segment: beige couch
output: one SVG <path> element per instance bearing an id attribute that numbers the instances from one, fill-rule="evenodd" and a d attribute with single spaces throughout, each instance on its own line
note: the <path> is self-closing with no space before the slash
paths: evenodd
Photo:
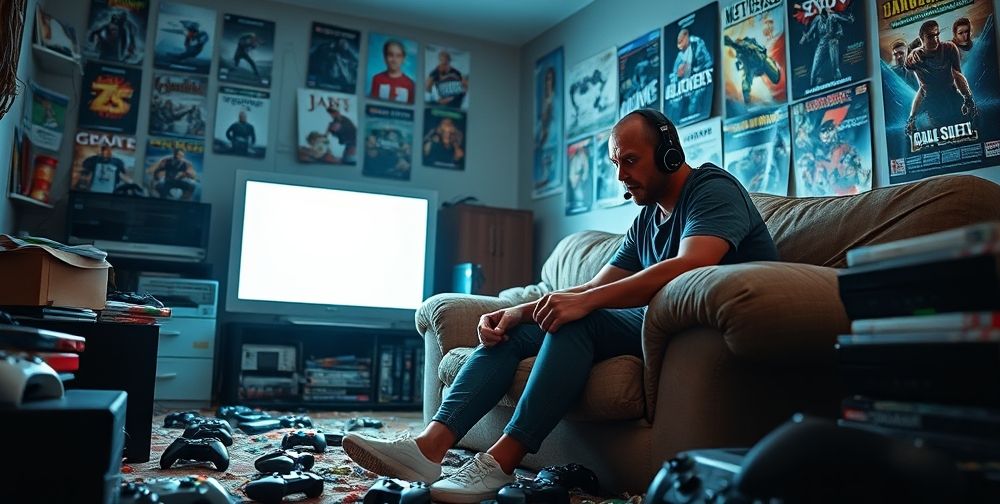
<path id="1" fill-rule="evenodd" d="M 798 199 L 755 194 L 752 198 L 766 221 L 783 261 L 707 267 L 683 274 L 660 291 L 650 302 L 643 329 L 644 360 L 622 355 L 594 366 L 582 399 L 525 465 L 530 467 L 577 462 L 596 470 L 604 487 L 609 491 L 643 493 L 663 461 L 677 452 L 693 448 L 749 445 L 797 411 L 836 416 L 839 394 L 833 345 L 836 335 L 849 331 L 849 321 L 839 300 L 835 268 L 845 267 L 845 251 L 857 246 L 909 237 L 985 220 L 1000 220 L 1000 186 L 973 176 L 947 176 L 846 197 Z M 441 402 L 443 393 L 477 343 L 476 327 L 480 314 L 587 281 L 608 261 L 623 236 L 587 230 L 564 238 L 544 264 L 540 284 L 507 290 L 498 297 L 439 294 L 427 300 L 416 314 L 417 328 L 426 340 L 424 417 L 429 420 Z M 484 451 L 499 437 L 519 398 L 535 358 L 523 360 L 514 384 L 505 398 L 458 445 Z"/>

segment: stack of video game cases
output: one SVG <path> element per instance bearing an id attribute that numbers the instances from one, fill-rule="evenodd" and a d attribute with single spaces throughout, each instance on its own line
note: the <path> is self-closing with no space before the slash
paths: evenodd
<path id="1" fill-rule="evenodd" d="M 305 363 L 305 383 L 303 387 L 303 400 L 307 401 L 328 402 L 370 402 L 372 391 L 371 364 L 373 360 L 369 357 L 361 357 L 354 355 L 341 355 L 343 356 L 320 358 L 308 358 Z"/>
<path id="2" fill-rule="evenodd" d="M 848 267 L 839 273 L 840 295 L 851 322 L 851 334 L 838 336 L 837 350 L 840 369 L 849 396 L 842 401 L 840 425 L 870 430 L 905 439 L 910 439 L 952 454 L 983 485 L 1000 492 L 1000 223 L 988 222 L 919 237 L 855 249 L 848 252 Z"/>

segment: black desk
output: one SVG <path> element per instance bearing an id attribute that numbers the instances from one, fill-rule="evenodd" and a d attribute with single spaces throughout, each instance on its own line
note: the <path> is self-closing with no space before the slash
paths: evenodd
<path id="1" fill-rule="evenodd" d="M 146 462 L 150 459 L 153 403 L 159 332 L 159 326 L 55 321 L 20 321 L 23 325 L 63 332 L 86 338 L 85 350 L 80 356 L 80 366 L 75 379 L 66 383 L 67 388 L 80 389 L 123 390 L 128 394 L 125 426 L 128 437 L 125 444 L 126 461 L 133 463 Z"/>

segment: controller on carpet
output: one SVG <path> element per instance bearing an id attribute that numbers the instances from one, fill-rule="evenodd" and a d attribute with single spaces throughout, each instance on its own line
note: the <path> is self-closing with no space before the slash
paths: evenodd
<path id="1" fill-rule="evenodd" d="M 140 483 L 122 483 L 120 494 L 122 504 L 146 504 L 151 503 L 176 504 L 232 504 L 235 500 L 215 478 L 202 476 L 186 476 L 188 477 L 150 479 Z"/>
<path id="2" fill-rule="evenodd" d="M 223 443 L 227 447 L 233 445 L 233 439 L 232 434 L 220 426 L 208 424 L 197 424 L 192 426 L 187 427 L 183 433 L 182 437 L 189 439 L 207 439 L 212 438 L 217 439 Z"/>
<path id="3" fill-rule="evenodd" d="M 179 460 L 202 462 L 212 462 L 216 471 L 225 471 L 229 465 L 229 452 L 220 440 L 214 438 L 202 439 L 189 439 L 180 436 L 172 442 L 162 454 L 160 460 L 161 469 L 167 469 Z"/>
<path id="4" fill-rule="evenodd" d="M 216 417 L 229 421 L 234 424 L 238 425 L 245 422 L 249 422 L 271 418 L 270 415 L 258 409 L 255 409 L 244 406 L 236 405 L 238 406 L 222 406 L 217 410 Z"/>
<path id="5" fill-rule="evenodd" d="M 497 504 L 569 504 L 569 493 L 566 487 L 552 483 L 547 480 L 541 480 L 520 481 L 506 485 L 499 490 L 496 500 Z"/>
<path id="6" fill-rule="evenodd" d="M 369 417 L 354 417 L 347 421 L 344 426 L 344 432 L 349 432 L 361 428 L 375 428 L 379 429 L 383 427 L 383 423 L 376 419 Z"/>
<path id="7" fill-rule="evenodd" d="M 552 484 L 562 486 L 568 489 L 578 488 L 591 495 L 598 495 L 600 491 L 600 487 L 597 475 L 591 470 L 579 464 L 571 463 L 560 466 L 550 466 L 542 468 L 533 480 L 537 482 L 547 481 Z"/>
<path id="8" fill-rule="evenodd" d="M 270 418 L 239 423 L 239 429 L 248 434 L 257 434 L 267 432 L 281 428 L 281 423 L 278 419 Z"/>
<path id="9" fill-rule="evenodd" d="M 328 445 L 326 437 L 322 431 L 316 430 L 304 430 L 300 429 L 284 435 L 281 442 L 281 448 L 286 449 L 301 447 L 309 447 L 318 453 L 324 453 Z"/>
<path id="10" fill-rule="evenodd" d="M 310 498 L 320 496 L 323 492 L 324 480 L 319 476 L 311 472 L 294 471 L 288 474 L 267 476 L 247 484 L 244 490 L 246 496 L 253 500 L 265 503 L 280 503 L 285 495 L 303 493 Z"/>
<path id="11" fill-rule="evenodd" d="M 192 420 L 186 427 L 199 427 L 218 428 L 224 430 L 232 435 L 234 431 L 231 425 L 225 420 L 217 418 L 200 417 Z"/>
<path id="12" fill-rule="evenodd" d="M 290 428 L 300 428 L 313 427 L 313 423 L 310 417 L 305 415 L 283 415 L 278 418 L 281 427 Z"/>
<path id="13" fill-rule="evenodd" d="M 431 504 L 431 495 L 429 487 L 426 483 L 421 481 L 409 482 L 395 478 L 381 477 L 376 480 L 365 495 L 363 504 Z"/>
<path id="14" fill-rule="evenodd" d="M 190 410 L 192 411 L 176 412 L 167 414 L 164 420 L 164 427 L 173 428 L 187 428 L 195 419 L 203 418 L 198 411 Z"/>
<path id="15" fill-rule="evenodd" d="M 296 450 L 277 450 L 257 458 L 254 463 L 255 468 L 262 473 L 272 473 L 287 474 L 293 471 L 308 471 L 313 467 L 315 460 L 313 454 L 305 452 L 300 452 Z"/>

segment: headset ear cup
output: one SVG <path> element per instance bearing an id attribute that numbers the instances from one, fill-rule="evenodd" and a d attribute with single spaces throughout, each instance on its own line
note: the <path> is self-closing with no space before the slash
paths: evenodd
<path id="1" fill-rule="evenodd" d="M 664 152 L 663 160 L 665 169 L 669 172 L 672 172 L 678 170 L 684 162 L 684 155 L 682 151 L 676 148 L 671 147 Z"/>

